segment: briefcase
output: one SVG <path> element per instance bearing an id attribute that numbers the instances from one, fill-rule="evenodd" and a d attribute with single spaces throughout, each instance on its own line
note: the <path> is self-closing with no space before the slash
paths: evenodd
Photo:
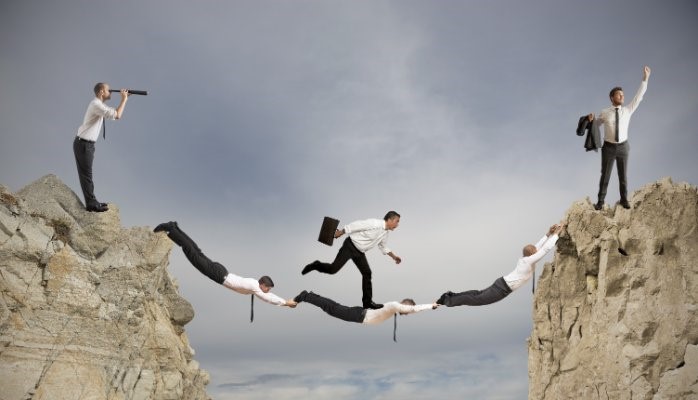
<path id="1" fill-rule="evenodd" d="M 332 246 L 334 239 L 335 232 L 339 224 L 339 220 L 329 217 L 324 217 L 319 234 L 318 241 L 329 246 Z"/>

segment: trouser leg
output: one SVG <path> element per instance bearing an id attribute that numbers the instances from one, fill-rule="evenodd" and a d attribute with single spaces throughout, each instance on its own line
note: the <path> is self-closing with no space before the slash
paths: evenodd
<path id="1" fill-rule="evenodd" d="M 73 147 L 76 163 L 79 179 L 85 202 L 85 206 L 93 206 L 99 204 L 94 194 L 94 186 L 92 176 L 92 168 L 94 157 L 95 147 L 94 143 L 82 141 L 76 137 L 74 140 Z"/>
<path id="2" fill-rule="evenodd" d="M 506 283 L 503 278 L 499 277 L 492 285 L 485 289 L 481 290 L 472 290 L 459 293 L 445 292 L 436 303 L 441 304 L 451 307 L 465 305 L 472 306 L 478 306 L 491 304 L 499 301 L 508 296 L 511 292 L 511 290 Z"/>
<path id="3" fill-rule="evenodd" d="M 206 256 L 203 253 L 195 242 L 178 227 L 169 231 L 168 235 L 175 243 L 181 247 L 186 257 L 193 266 L 203 274 L 218 284 L 222 284 L 228 274 L 227 269 L 221 264 L 211 260 Z"/>
<path id="4" fill-rule="evenodd" d="M 605 143 L 602 149 L 602 157 L 601 175 L 599 183 L 598 202 L 603 203 L 605 199 L 607 193 L 607 189 L 615 160 L 615 144 Z"/>
<path id="5" fill-rule="evenodd" d="M 310 292 L 306 296 L 304 301 L 315 305 L 319 307 L 328 314 L 334 317 L 345 321 L 352 322 L 362 323 L 365 315 L 365 310 L 361 307 L 348 307 L 340 304 L 332 300 Z"/>
<path id="6" fill-rule="evenodd" d="M 621 201 L 627 201 L 627 170 L 629 151 L 629 145 L 627 141 L 617 146 L 616 159 L 616 164 L 618 169 L 618 173 L 620 194 Z"/>
<path id="7" fill-rule="evenodd" d="M 347 237 L 338 252 L 335 259 L 332 263 L 318 263 L 313 267 L 319 272 L 330 274 L 335 274 L 345 265 L 348 260 L 352 258 L 353 253 L 352 249 L 355 248 L 351 242 L 350 238 Z"/>
<path id="8" fill-rule="evenodd" d="M 365 254 L 359 251 L 352 259 L 355 264 L 359 270 L 362 276 L 362 301 L 364 306 L 372 302 L 372 272 L 369 265 Z"/>

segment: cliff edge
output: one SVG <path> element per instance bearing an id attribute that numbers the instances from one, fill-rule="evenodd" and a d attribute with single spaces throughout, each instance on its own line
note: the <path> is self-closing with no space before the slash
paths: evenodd
<path id="1" fill-rule="evenodd" d="M 559 239 L 554 261 L 545 266 L 538 283 L 533 306 L 533 330 L 529 340 L 529 399 L 646 399 L 698 399 L 698 189 L 686 183 L 676 184 L 666 178 L 637 190 L 631 199 L 632 209 L 617 207 L 599 212 L 594 210 L 589 200 L 574 203 L 567 212 L 568 232 Z"/>
<path id="2" fill-rule="evenodd" d="M 194 316 L 193 307 L 177 293 L 177 286 L 166 269 L 172 242 L 144 227 L 125 229 L 121 227 L 118 208 L 112 204 L 106 213 L 87 213 L 76 195 L 55 176 L 47 175 L 15 193 L 0 185 L 0 400 L 45 399 L 210 399 L 205 390 L 209 377 L 193 358 L 194 353 L 183 328 Z"/>

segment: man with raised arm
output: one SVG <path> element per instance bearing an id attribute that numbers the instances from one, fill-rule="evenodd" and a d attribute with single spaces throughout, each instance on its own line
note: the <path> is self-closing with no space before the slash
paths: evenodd
<path id="1" fill-rule="evenodd" d="M 551 226 L 547 234 L 542 237 L 535 245 L 531 244 L 524 246 L 523 251 L 523 257 L 518 260 L 515 269 L 509 274 L 495 280 L 492 285 L 482 290 L 472 290 L 456 293 L 449 291 L 443 294 L 435 303 L 449 307 L 466 305 L 471 306 L 478 306 L 491 304 L 501 300 L 520 287 L 532 277 L 537 262 L 545 256 L 549 251 L 553 249 L 564 226 L 563 224 L 556 224 Z"/>

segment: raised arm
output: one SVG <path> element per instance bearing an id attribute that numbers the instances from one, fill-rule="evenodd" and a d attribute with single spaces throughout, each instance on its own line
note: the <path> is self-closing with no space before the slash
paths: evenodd
<path id="1" fill-rule="evenodd" d="M 128 95 L 128 89 L 122 89 L 120 92 L 121 96 L 121 100 L 119 104 L 116 109 L 116 114 L 115 119 L 120 119 L 122 115 L 127 101 Z"/>

